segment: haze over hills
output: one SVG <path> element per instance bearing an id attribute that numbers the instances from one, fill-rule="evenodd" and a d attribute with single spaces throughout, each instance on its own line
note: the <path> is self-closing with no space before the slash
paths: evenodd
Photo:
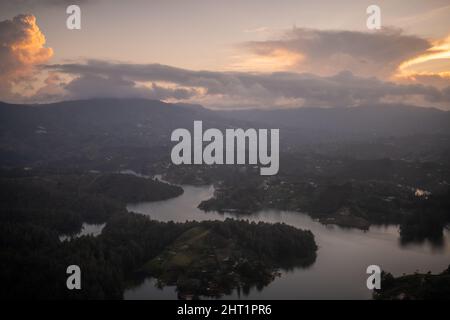
<path id="1" fill-rule="evenodd" d="M 202 120 L 205 128 L 212 127 L 221 129 L 233 127 L 246 128 L 281 128 L 281 148 L 296 147 L 318 143 L 339 143 L 377 141 L 390 138 L 405 139 L 407 143 L 402 143 L 402 148 L 409 147 L 436 145 L 436 149 L 446 153 L 450 131 L 450 112 L 435 109 L 404 106 L 381 106 L 350 108 L 331 108 L 327 109 L 309 108 L 265 110 L 213 111 L 197 105 L 170 104 L 155 100 L 135 99 L 92 99 L 40 105 L 16 105 L 0 103 L 0 164 L 4 166 L 12 164 L 31 165 L 37 163 L 50 163 L 63 160 L 79 161 L 83 159 L 110 158 L 128 158 L 136 156 L 145 161 L 168 156 L 167 148 L 171 146 L 170 135 L 175 128 L 185 128 L 192 130 L 194 120 Z M 431 141 L 426 137 L 435 136 Z M 376 146 L 371 145 L 372 150 L 376 150 Z M 382 140 L 385 148 L 386 141 Z"/>
<path id="2" fill-rule="evenodd" d="M 118 152 L 125 153 L 138 152 L 140 148 L 151 148 L 167 146 L 170 142 L 170 134 L 173 129 L 180 127 L 191 127 L 194 120 L 201 118 L 207 121 L 211 118 L 211 125 L 216 125 L 214 119 L 206 109 L 186 105 L 182 106 L 167 104 L 159 101 L 134 99 L 91 99 L 93 100 L 70 101 L 44 105 L 20 105 L 0 104 L 0 132 L 2 163 L 32 163 L 36 161 L 42 161 L 46 162 L 85 155 L 89 158 L 93 158 Z"/>
<path id="3" fill-rule="evenodd" d="M 426 134 L 450 134 L 450 112 L 432 108 L 425 108 L 403 105 L 385 105 L 345 108 L 311 108 L 273 109 L 269 110 L 253 109 L 226 111 L 214 111 L 198 105 L 165 103 L 157 100 L 137 99 L 123 99 L 105 98 L 99 99 L 80 100 L 38 105 L 27 105 L 9 104 L 0 102 L 1 128 L 2 132 L 12 131 L 24 134 L 35 132 L 33 125 L 45 126 L 50 129 L 86 132 L 85 130 L 97 132 L 106 129 L 134 124 L 137 128 L 153 128 L 162 132 L 174 128 L 189 124 L 194 120 L 210 121 L 212 125 L 220 126 L 225 125 L 233 125 L 228 119 L 241 122 L 246 121 L 252 124 L 283 128 L 311 130 L 317 132 L 331 132 L 344 135 L 352 133 L 358 134 L 395 135 Z"/>
<path id="4" fill-rule="evenodd" d="M 450 134 L 450 112 L 432 108 L 426 108 L 403 105 L 378 105 L 376 106 L 368 106 L 345 108 L 302 108 L 262 110 L 257 109 L 228 111 L 219 113 L 234 119 L 249 120 L 283 128 L 310 130 L 314 132 L 326 132 L 341 135 L 347 135 L 352 134 L 386 136 L 391 135 L 432 134 Z"/>

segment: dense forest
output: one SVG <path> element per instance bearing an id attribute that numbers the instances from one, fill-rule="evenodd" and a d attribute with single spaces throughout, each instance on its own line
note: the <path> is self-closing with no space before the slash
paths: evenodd
<path id="1" fill-rule="evenodd" d="M 162 283 L 177 285 L 180 294 L 207 295 L 219 295 L 239 286 L 263 286 L 272 281 L 277 269 L 309 265 L 314 261 L 317 248 L 312 233 L 284 225 L 257 224 L 234 220 L 205 222 L 165 223 L 154 221 L 145 216 L 127 212 L 125 205 L 129 201 L 152 201 L 177 196 L 183 191 L 180 187 L 172 186 L 155 180 L 120 174 L 110 174 L 13 170 L 4 172 L 0 181 L 1 191 L 0 204 L 0 258 L 2 265 L 0 272 L 1 287 L 0 298 L 81 299 L 121 299 L 125 288 L 135 283 L 136 279 L 145 276 L 158 277 Z M 61 242 L 58 235 L 79 232 L 82 222 L 107 223 L 100 237 L 84 236 Z M 173 265 L 173 258 L 168 253 L 181 246 L 192 246 L 191 250 L 183 251 L 184 256 L 191 252 L 188 263 L 161 271 L 151 267 L 156 260 L 161 264 Z M 69 291 L 66 287 L 66 267 L 73 264 L 79 265 L 82 271 L 82 290 Z M 189 284 L 198 283 L 198 268 L 207 271 L 203 278 L 214 290 L 207 292 Z M 214 263 L 208 264 L 205 255 L 214 255 Z M 228 251 L 230 256 L 224 261 L 216 260 Z M 205 237 L 193 238 L 200 229 Z M 124 191 L 120 196 L 118 190 Z"/>
<path id="2" fill-rule="evenodd" d="M 405 275 L 395 278 L 389 273 L 382 272 L 381 289 L 374 291 L 374 299 L 395 300 L 450 300 L 450 266 L 440 274 L 433 274 L 429 273 L 425 274 L 421 274 L 417 273 L 409 275 Z"/>
<path id="3" fill-rule="evenodd" d="M 79 232 L 83 222 L 92 223 L 103 223 L 114 214 L 126 212 L 125 205 L 132 202 L 164 200 L 179 195 L 183 192 L 182 188 L 163 183 L 156 180 L 140 178 L 132 175 L 115 174 L 84 173 L 75 171 L 35 170 L 3 170 L 0 180 L 0 200 L 2 213 L 0 219 L 5 222 L 28 223 L 41 227 L 48 227 L 58 232 L 67 234 Z"/>
<path id="4" fill-rule="evenodd" d="M 180 237 L 160 254 L 145 265 L 143 271 L 158 277 L 160 284 L 176 285 L 180 295 L 205 296 L 220 296 L 225 293 L 230 294 L 232 290 L 237 288 L 242 289 L 244 293 L 249 291 L 251 287 L 255 286 L 260 289 L 271 282 L 277 275 L 278 269 L 290 269 L 296 267 L 307 267 L 315 261 L 317 247 L 315 243 L 313 234 L 309 231 L 303 231 L 284 224 L 252 223 L 232 219 L 228 219 L 223 222 L 202 222 L 184 232 Z"/>

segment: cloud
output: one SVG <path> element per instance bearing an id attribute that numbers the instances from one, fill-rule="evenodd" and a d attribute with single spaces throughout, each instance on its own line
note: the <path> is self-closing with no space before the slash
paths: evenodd
<path id="1" fill-rule="evenodd" d="M 32 15 L 19 15 L 10 20 L 0 21 L 0 95 L 2 98 L 14 96 L 14 86 L 28 87 L 34 75 L 35 66 L 46 62 L 53 56 L 53 49 L 44 47 L 46 40 L 36 23 L 36 18 Z"/>
<path id="2" fill-rule="evenodd" d="M 67 85 L 67 81 L 58 73 L 54 72 L 49 72 L 46 78 L 43 83 L 43 86 L 39 87 L 33 95 L 26 97 L 21 96 L 18 102 L 27 103 L 41 103 L 57 101 L 67 94 L 67 91 L 63 88 Z"/>
<path id="3" fill-rule="evenodd" d="M 417 56 L 433 46 L 429 41 L 416 36 L 406 35 L 399 29 L 388 28 L 375 32 L 368 32 L 333 30 L 319 30 L 299 28 L 295 28 L 284 33 L 279 39 L 263 41 L 255 41 L 243 43 L 242 47 L 252 54 L 261 57 L 272 56 L 278 52 L 287 52 L 301 57 L 289 68 L 298 72 L 310 72 L 324 76 L 329 76 L 341 71 L 348 70 L 357 75 L 364 76 L 376 76 L 385 79 L 392 75 L 403 61 L 411 59 Z M 252 56 L 246 64 L 251 65 Z"/>
<path id="4" fill-rule="evenodd" d="M 136 64 L 116 63 L 94 60 L 90 60 L 85 63 L 64 64 L 47 66 L 47 69 L 69 75 L 76 78 L 64 88 L 70 93 L 71 98 L 100 96 L 153 97 L 200 103 L 212 108 L 277 107 L 307 106 L 312 107 L 348 107 L 389 102 L 407 101 L 419 105 L 431 105 L 446 109 L 450 109 L 450 87 L 441 89 L 420 84 L 398 84 L 381 80 L 374 77 L 365 77 L 357 76 L 347 70 L 331 76 L 322 76 L 305 73 L 279 72 L 271 73 L 194 71 L 157 64 Z M 147 87 L 139 86 L 140 83 L 167 83 L 170 87 L 153 86 Z"/>
<path id="5" fill-rule="evenodd" d="M 442 69 L 443 70 L 450 71 L 450 37 L 446 37 L 448 38 L 438 40 L 433 42 L 433 46 L 431 47 L 425 52 L 411 59 L 404 61 L 399 67 L 399 75 L 407 76 L 417 74 L 433 74 L 438 75 L 443 73 Z"/>
<path id="6" fill-rule="evenodd" d="M 424 73 L 413 73 L 409 75 L 401 76 L 397 77 L 396 82 L 404 84 L 415 84 L 419 83 L 425 85 L 432 86 L 441 89 L 445 89 L 446 87 L 450 87 L 450 72 L 446 72 L 432 73 L 422 72 Z"/>
<path id="7" fill-rule="evenodd" d="M 76 78 L 63 88 L 69 93 L 65 98 L 74 99 L 79 99 L 104 97 L 125 98 L 142 98 L 164 100 L 169 100 L 173 99 L 182 100 L 188 99 L 196 94 L 195 89 L 176 88 L 168 88 L 152 83 L 147 86 L 139 84 L 133 81 L 124 78 L 118 75 L 98 75 L 90 73 Z"/>
<path id="8" fill-rule="evenodd" d="M 258 55 L 270 55 L 275 59 L 292 54 L 292 61 L 295 65 L 294 72 L 268 72 L 264 73 L 244 72 L 195 71 L 158 64 L 142 64 L 122 63 L 99 60 L 50 65 L 45 65 L 53 54 L 52 48 L 45 48 L 45 38 L 32 15 L 19 15 L 12 19 L 0 22 L 0 99 L 10 101 L 44 102 L 57 100 L 102 97 L 132 97 L 199 103 L 212 108 L 261 108 L 306 106 L 311 107 L 350 107 L 370 104 L 406 102 L 418 105 L 434 106 L 450 110 L 450 87 L 445 85 L 446 77 L 427 79 L 440 83 L 439 87 L 406 81 L 399 83 L 390 82 L 373 76 L 373 73 L 386 74 L 396 69 L 401 61 L 412 59 L 419 51 L 430 48 L 430 43 L 420 38 L 404 35 L 398 31 L 386 31 L 370 34 L 350 31 L 326 31 L 295 29 L 283 39 L 274 41 L 254 42 L 244 45 Z M 37 91 L 35 87 L 38 76 L 43 84 Z"/>

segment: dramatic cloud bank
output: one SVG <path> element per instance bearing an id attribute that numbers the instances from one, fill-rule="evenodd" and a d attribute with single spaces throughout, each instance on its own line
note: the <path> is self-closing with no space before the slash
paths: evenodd
<path id="1" fill-rule="evenodd" d="M 31 15 L 19 15 L 11 20 L 1 21 L 0 26 L 0 95 L 3 99 L 14 98 L 14 86 L 26 86 L 28 82 L 34 75 L 34 66 L 47 62 L 53 54 L 53 49 L 44 47 L 46 41 L 44 36 L 36 23 L 35 17 Z"/>
<path id="2" fill-rule="evenodd" d="M 347 107 L 370 104 L 407 102 L 418 105 L 432 105 L 450 109 L 450 86 L 443 89 L 417 84 L 399 84 L 383 81 L 373 77 L 369 78 L 356 76 L 347 70 L 332 76 L 321 76 L 305 73 L 290 73 L 286 72 L 266 73 L 226 72 L 194 71 L 156 64 L 124 64 L 93 60 L 80 64 L 67 64 L 46 66 L 50 70 L 72 76 L 74 80 L 65 87 L 70 98 L 78 98 L 96 96 L 130 96 L 151 97 L 158 93 L 166 99 L 182 100 L 204 104 L 214 108 L 229 107 L 237 108 L 248 107 L 290 107 L 294 106 L 325 107 Z M 171 84 L 167 87 L 158 86 L 154 83 Z M 146 83 L 150 86 L 140 85 Z"/>
<path id="3" fill-rule="evenodd" d="M 241 45 L 253 55 L 270 58 L 263 61 L 273 67 L 276 72 L 249 72 L 196 71 L 157 64 L 115 63 L 103 60 L 88 60 L 81 62 L 48 65 L 48 61 L 54 52 L 45 46 L 45 38 L 32 15 L 19 15 L 12 19 L 0 22 L 0 100 L 12 102 L 48 102 L 57 100 L 108 97 L 126 98 L 133 97 L 156 99 L 174 102 L 200 103 L 207 107 L 214 108 L 331 107 L 350 107 L 373 104 L 401 103 L 450 109 L 450 83 L 446 73 L 423 73 L 399 79 L 394 76 L 408 60 L 416 64 L 423 60 L 434 64 L 433 56 L 446 57 L 448 42 L 437 44 L 415 36 L 405 35 L 400 30 L 386 29 L 379 32 L 327 31 L 295 28 L 276 40 L 249 42 Z M 242 61 L 243 65 L 251 66 L 253 61 Z"/>
<path id="4" fill-rule="evenodd" d="M 364 76 L 376 76 L 384 79 L 392 75 L 397 69 L 401 63 L 414 57 L 432 47 L 431 42 L 418 37 L 403 34 L 401 30 L 388 28 L 375 32 L 367 32 L 332 30 L 318 30 L 295 28 L 286 32 L 280 39 L 263 41 L 246 42 L 243 47 L 258 56 L 272 56 L 279 52 L 285 52 L 301 57 L 291 68 L 299 72 L 308 72 L 326 76 L 332 75 L 343 70 L 347 70 L 357 75 Z"/>

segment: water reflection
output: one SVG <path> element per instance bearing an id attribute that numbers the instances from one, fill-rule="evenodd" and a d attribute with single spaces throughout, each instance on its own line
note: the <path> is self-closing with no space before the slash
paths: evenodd
<path id="1" fill-rule="evenodd" d="M 262 221 L 271 223 L 282 222 L 298 228 L 312 230 L 319 248 L 316 261 L 309 269 L 298 268 L 288 271 L 282 271 L 280 276 L 262 290 L 250 289 L 247 295 L 235 291 L 231 294 L 223 297 L 233 299 L 370 299 L 371 293 L 366 287 L 366 269 L 368 265 L 375 264 L 396 275 L 418 271 L 438 273 L 446 269 L 450 261 L 450 231 L 445 229 L 441 248 L 436 248 L 431 242 L 400 244 L 398 226 L 373 226 L 367 231 L 323 225 L 307 215 L 296 212 L 272 210 L 265 210 L 243 218 L 250 221 Z M 183 222 L 187 221 L 220 220 L 237 217 L 230 214 L 220 214 L 216 212 L 205 213 L 197 208 L 200 202 L 210 198 L 214 191 L 212 186 L 195 187 L 191 186 L 183 186 L 185 193 L 177 198 L 164 201 L 129 205 L 127 210 L 148 215 L 154 220 Z M 125 299 L 177 299 L 175 287 L 166 287 L 161 290 L 156 288 L 152 279 L 147 279 L 140 285 L 125 292 Z"/>

